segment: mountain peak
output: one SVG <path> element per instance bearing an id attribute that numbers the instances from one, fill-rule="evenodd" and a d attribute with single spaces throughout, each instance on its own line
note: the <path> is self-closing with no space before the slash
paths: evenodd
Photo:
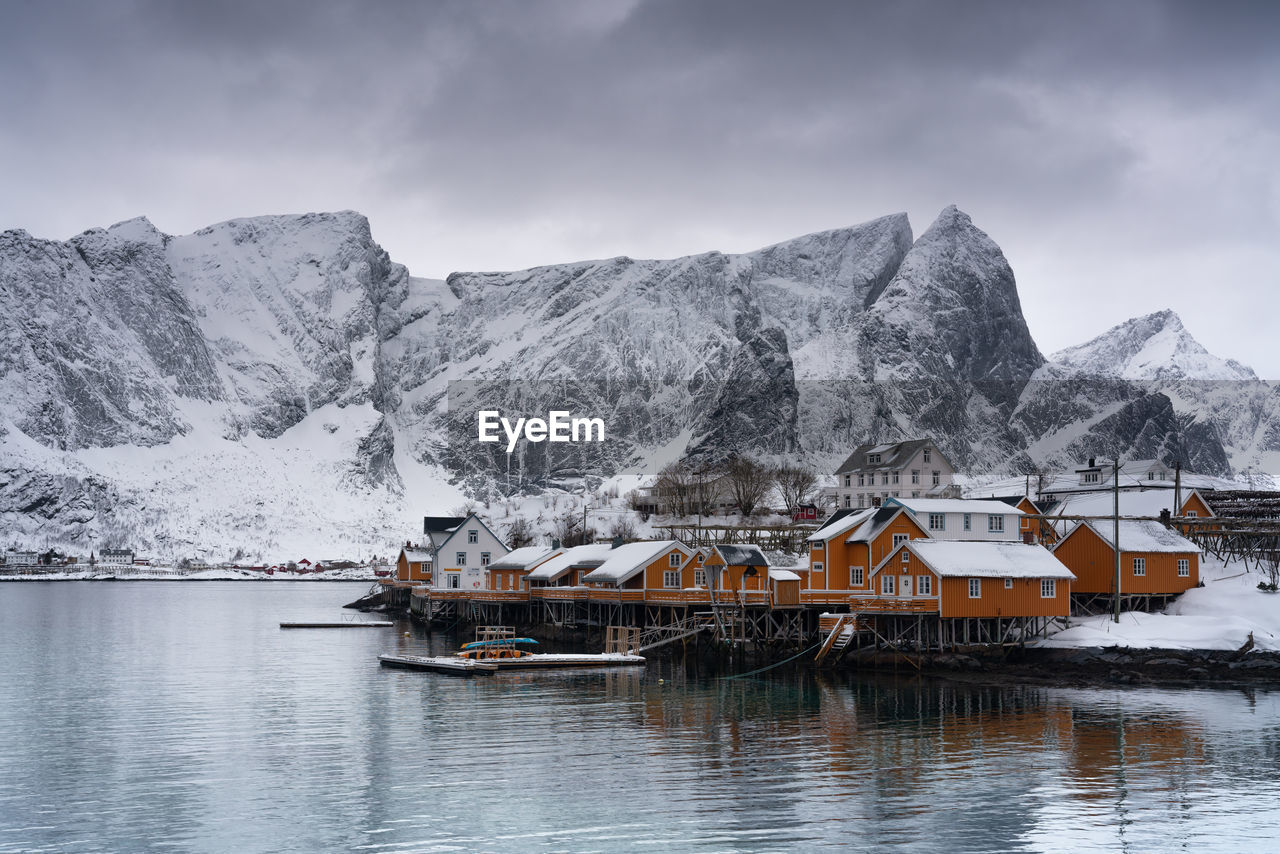
<path id="1" fill-rule="evenodd" d="M 162 244 L 165 239 L 165 235 L 157 229 L 151 221 L 145 216 L 139 216 L 112 225 L 106 230 L 108 234 L 119 239 L 135 242 L 142 242 L 156 244 Z"/>
<path id="2" fill-rule="evenodd" d="M 1176 380 L 1257 380 L 1256 374 L 1249 368 L 1233 360 L 1219 358 L 1210 353 L 1186 329 L 1179 315 L 1170 308 L 1124 321 L 1086 343 L 1064 349 L 1053 355 L 1050 360 L 1071 373 L 1116 377 L 1133 380 L 1169 379 Z"/>

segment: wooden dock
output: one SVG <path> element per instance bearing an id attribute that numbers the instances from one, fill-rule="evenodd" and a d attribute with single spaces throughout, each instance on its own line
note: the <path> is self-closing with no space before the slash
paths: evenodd
<path id="1" fill-rule="evenodd" d="M 281 629 L 325 629 L 368 628 L 389 627 L 395 625 L 394 621 L 341 621 L 339 622 L 283 622 L 279 624 Z"/>
<path id="2" fill-rule="evenodd" d="M 491 662 L 479 661 L 451 656 L 426 656 L 383 654 L 378 657 L 382 667 L 427 671 L 462 676 L 488 674 L 495 672 L 498 668 Z"/>

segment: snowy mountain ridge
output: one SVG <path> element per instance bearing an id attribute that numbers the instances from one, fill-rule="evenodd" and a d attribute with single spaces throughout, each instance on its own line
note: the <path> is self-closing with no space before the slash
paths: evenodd
<path id="1" fill-rule="evenodd" d="M 602 259 L 499 273 L 454 273 L 445 280 L 415 279 L 374 242 L 367 219 L 355 212 L 239 218 L 183 236 L 164 235 L 142 217 L 59 242 L 40 240 L 18 230 L 0 234 L 0 517 L 7 538 L 67 545 L 126 541 L 177 556 L 255 545 L 292 551 L 379 552 L 410 535 L 424 513 L 444 513 L 465 499 L 545 488 L 583 474 L 649 470 L 688 452 L 710 461 L 734 450 L 806 460 L 823 472 L 865 438 L 932 435 L 959 464 L 977 473 L 1060 465 L 1117 446 L 1133 457 L 1176 454 L 1210 474 L 1261 464 L 1280 448 L 1275 392 L 1244 367 L 1209 356 L 1168 312 L 1137 319 L 1046 362 L 1023 320 L 1014 275 L 997 244 L 951 206 L 916 240 L 903 213 L 790 240 L 739 256 L 715 252 L 669 260 Z M 495 403 L 544 411 L 551 403 L 605 418 L 616 441 L 597 448 L 525 448 L 513 457 L 467 442 L 476 405 Z M 1201 394 L 1193 380 L 1228 375 L 1249 381 L 1245 392 Z"/>

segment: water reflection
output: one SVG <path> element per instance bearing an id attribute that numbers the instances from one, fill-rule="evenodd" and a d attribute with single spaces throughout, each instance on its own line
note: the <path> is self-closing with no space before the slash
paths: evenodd
<path id="1" fill-rule="evenodd" d="M 1270 851 L 1280 826 L 1269 808 L 1280 786 L 1280 703 L 1271 691 L 1083 690 L 777 671 L 755 679 L 727 680 L 677 660 L 642 668 L 503 674 L 471 679 L 380 669 L 377 653 L 441 654 L 457 648 L 458 638 L 403 624 L 386 631 L 280 632 L 279 621 L 331 616 L 354 592 L 333 584 L 83 584 L 0 587 L 0 727 L 11 736 L 0 741 L 0 850 L 131 850 L 160 845 L 193 851 L 440 850 L 791 850 L 795 849 L 1009 851 L 1210 849 Z"/>

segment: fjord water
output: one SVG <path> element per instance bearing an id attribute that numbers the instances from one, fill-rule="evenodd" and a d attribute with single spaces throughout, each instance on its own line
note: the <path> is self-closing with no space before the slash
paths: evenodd
<path id="1" fill-rule="evenodd" d="M 741 680 L 689 675 L 677 662 L 653 663 L 646 669 L 498 675 L 470 680 L 379 668 L 380 651 L 443 652 L 457 639 L 426 635 L 406 623 L 394 629 L 280 631 L 279 621 L 344 618 L 339 606 L 363 593 L 365 585 L 288 582 L 67 582 L 0 585 L 0 851 L 657 851 L 856 850 L 1040 851 L 1275 850 L 1280 833 L 1280 693 L 1260 690 L 1082 689 L 785 673 Z"/>

